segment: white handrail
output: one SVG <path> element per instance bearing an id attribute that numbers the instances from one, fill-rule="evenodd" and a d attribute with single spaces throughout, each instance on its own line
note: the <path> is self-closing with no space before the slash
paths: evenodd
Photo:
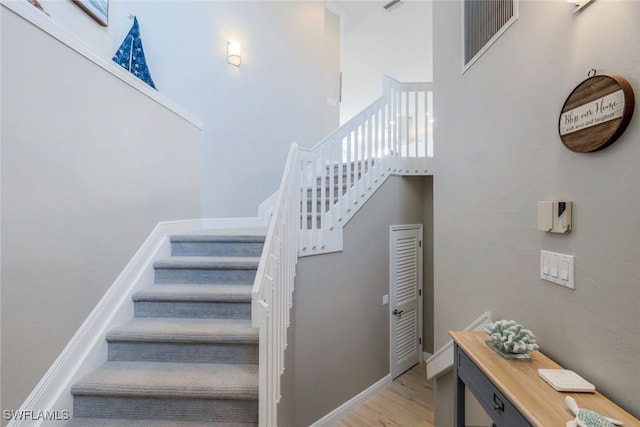
<path id="1" fill-rule="evenodd" d="M 342 228 L 390 174 L 427 174 L 432 153 L 431 118 L 430 114 L 432 98 L 430 83 L 401 83 L 385 75 L 383 82 L 383 96 L 311 149 L 300 149 L 295 142 L 291 145 L 278 191 L 274 196 L 273 212 L 252 291 L 252 325 L 259 330 L 259 427 L 273 427 L 277 426 L 277 407 L 280 400 L 280 378 L 284 370 L 284 352 L 287 346 L 287 333 L 298 256 L 315 254 L 340 250 L 342 243 Z"/>
<path id="2" fill-rule="evenodd" d="M 284 370 L 284 352 L 287 346 L 287 329 L 289 325 L 289 311 L 291 307 L 296 264 L 299 226 L 300 196 L 298 175 L 300 170 L 297 166 L 299 155 L 297 143 L 292 143 L 285 166 L 268 230 L 252 291 L 252 326 L 259 329 L 259 426 L 277 426 L 277 405 L 280 399 L 280 378 Z"/>

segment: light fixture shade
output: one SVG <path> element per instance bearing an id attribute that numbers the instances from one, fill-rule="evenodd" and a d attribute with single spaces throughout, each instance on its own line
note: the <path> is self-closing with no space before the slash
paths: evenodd
<path id="1" fill-rule="evenodd" d="M 228 41 L 227 46 L 227 62 L 232 65 L 239 67 L 241 62 L 241 48 L 240 44 L 236 42 Z"/>

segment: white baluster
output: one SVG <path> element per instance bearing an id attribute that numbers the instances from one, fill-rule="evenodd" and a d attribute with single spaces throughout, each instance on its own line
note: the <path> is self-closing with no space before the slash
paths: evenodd
<path id="1" fill-rule="evenodd" d="M 405 120 L 405 134 L 403 138 L 404 148 L 403 157 L 407 158 L 410 157 L 410 149 L 409 132 L 411 128 L 410 121 L 410 106 L 409 101 L 410 95 L 409 97 L 410 92 L 404 89 L 405 111 L 404 110 Z"/>
<path id="2" fill-rule="evenodd" d="M 418 150 L 418 144 L 419 135 L 418 131 L 419 127 L 419 118 L 420 120 L 419 114 L 418 101 L 419 93 L 418 90 L 414 91 L 414 101 L 415 103 L 413 115 L 414 119 L 414 157 L 417 158 L 419 157 Z"/>
<path id="3" fill-rule="evenodd" d="M 366 167 L 365 170 L 365 186 L 364 191 L 368 194 L 372 187 L 371 179 L 372 175 L 371 171 L 373 163 L 373 159 L 375 155 L 374 152 L 375 151 L 374 146 L 375 140 L 373 130 L 375 116 L 372 111 L 368 116 L 367 137 L 367 152 L 365 162 Z"/>

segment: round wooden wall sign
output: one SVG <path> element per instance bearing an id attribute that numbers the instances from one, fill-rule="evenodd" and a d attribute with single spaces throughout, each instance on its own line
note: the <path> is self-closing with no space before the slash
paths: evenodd
<path id="1" fill-rule="evenodd" d="M 578 85 L 571 93 L 565 102 L 561 112 L 558 125 L 560 137 L 565 146 L 572 151 L 581 153 L 592 152 L 604 149 L 617 140 L 625 131 L 632 117 L 635 103 L 633 90 L 625 79 L 616 75 L 598 75 L 590 77 Z"/>

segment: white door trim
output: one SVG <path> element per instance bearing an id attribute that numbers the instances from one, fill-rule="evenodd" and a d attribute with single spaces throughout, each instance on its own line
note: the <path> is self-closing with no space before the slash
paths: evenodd
<path id="1" fill-rule="evenodd" d="M 389 295 L 392 296 L 393 276 L 393 269 L 392 260 L 394 248 L 394 242 L 392 238 L 394 231 L 413 230 L 418 230 L 420 243 L 418 247 L 418 287 L 420 295 L 418 299 L 418 336 L 423 343 L 423 300 L 424 296 L 423 285 L 423 247 L 424 235 L 423 224 L 405 224 L 403 225 L 391 225 L 389 233 Z M 400 374 L 394 372 L 393 359 L 393 355 L 394 349 L 392 344 L 394 331 L 392 326 L 393 322 L 393 301 L 391 300 L 388 306 L 389 314 L 389 358 L 391 379 Z M 422 362 L 423 353 L 421 347 L 416 358 L 416 363 Z"/>

